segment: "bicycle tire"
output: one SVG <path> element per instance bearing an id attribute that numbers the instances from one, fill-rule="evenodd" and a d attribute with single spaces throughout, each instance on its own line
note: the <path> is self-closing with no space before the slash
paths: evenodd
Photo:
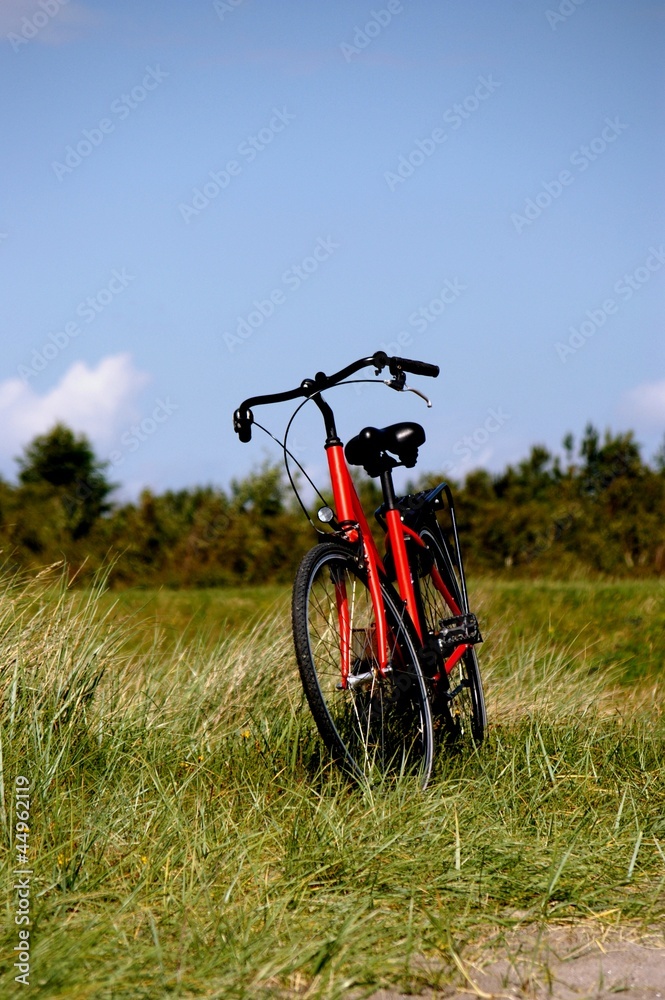
<path id="1" fill-rule="evenodd" d="M 405 773 L 417 776 L 423 789 L 430 778 L 434 757 L 434 735 L 427 687 L 418 658 L 418 642 L 403 605 L 388 583 L 380 582 L 389 632 L 390 670 L 381 676 L 377 655 L 374 611 L 365 571 L 350 548 L 335 542 L 323 542 L 308 552 L 300 563 L 293 590 L 292 619 L 295 652 L 306 697 L 321 738 L 334 760 L 356 779 L 372 780 L 373 776 L 390 777 Z M 344 688 L 341 679 L 341 631 L 337 592 L 344 593 L 349 616 L 350 676 L 364 679 Z"/>
<path id="2" fill-rule="evenodd" d="M 432 697 L 432 706 L 435 728 L 443 728 L 450 744 L 460 744 L 469 738 L 479 745 L 483 740 L 487 725 L 486 710 L 482 682 L 475 647 L 470 647 L 455 665 L 448 676 L 434 686 Z M 424 572 L 417 575 L 418 585 L 428 639 L 436 635 L 440 621 L 453 617 L 456 613 L 435 585 L 426 565 Z M 418 532 L 455 601 L 461 606 L 461 596 L 458 582 L 451 568 L 451 560 L 445 557 L 443 546 L 438 536 L 438 527 L 423 526 Z M 437 657 L 437 668 L 443 673 L 444 656 L 439 653 Z"/>

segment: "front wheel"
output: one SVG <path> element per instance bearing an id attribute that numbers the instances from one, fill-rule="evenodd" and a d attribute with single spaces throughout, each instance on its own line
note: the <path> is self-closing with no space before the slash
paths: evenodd
<path id="1" fill-rule="evenodd" d="M 450 743 L 458 743 L 470 739 L 479 744 L 483 739 L 487 724 L 483 688 L 475 649 L 472 645 L 455 664 L 446 679 L 443 667 L 445 658 L 438 653 L 437 669 L 443 676 L 434 688 L 433 709 L 435 724 L 444 729 Z M 437 585 L 437 581 L 426 564 L 426 570 L 418 580 L 424 620 L 428 639 L 435 640 L 442 621 L 458 615 L 461 602 L 460 589 L 451 567 L 451 560 L 446 558 L 442 544 L 435 530 L 424 526 L 419 533 L 444 584 L 441 590 Z M 450 596 L 456 602 L 458 609 L 451 607 Z"/>
<path id="2" fill-rule="evenodd" d="M 338 543 L 326 542 L 317 546 L 304 556 L 297 573 L 293 591 L 292 620 L 296 656 L 305 693 L 320 735 L 334 759 L 356 778 L 370 779 L 374 776 L 394 776 L 404 773 L 415 775 L 424 789 L 429 779 L 434 759 L 433 728 L 427 689 L 417 654 L 417 645 L 400 601 L 388 585 L 381 583 L 388 637 L 387 666 L 382 673 L 377 645 L 376 614 L 368 586 L 367 575 L 352 550 Z"/>

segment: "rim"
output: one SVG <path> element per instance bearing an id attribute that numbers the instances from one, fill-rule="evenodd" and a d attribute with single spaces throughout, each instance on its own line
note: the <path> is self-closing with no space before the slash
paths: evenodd
<path id="1" fill-rule="evenodd" d="M 423 773 L 423 788 L 432 766 L 433 751 L 427 694 L 418 665 L 416 650 L 388 595 L 384 593 L 386 615 L 389 625 L 389 668 L 382 677 L 379 666 L 373 605 L 364 574 L 351 560 L 340 553 L 326 553 L 312 571 L 307 594 L 307 633 L 310 653 L 322 702 L 347 764 L 355 774 L 367 778 L 374 774 Z M 337 600 L 341 589 L 346 593 L 349 621 L 350 648 L 349 652 L 350 672 L 346 688 L 341 687 L 340 627 Z"/>
<path id="2" fill-rule="evenodd" d="M 442 697 L 434 700 L 440 702 L 439 712 L 444 716 L 445 722 L 450 729 L 454 740 L 463 739 L 469 737 L 476 741 L 482 739 L 484 724 L 482 708 L 478 700 L 482 696 L 479 689 L 480 681 L 473 648 L 464 654 L 448 675 L 448 692 L 455 693 L 452 702 L 444 701 Z M 434 585 L 430 575 L 427 574 L 420 578 L 420 586 L 423 609 L 428 630 L 431 634 L 438 628 L 438 620 L 454 616 L 454 612 Z M 425 528 L 420 534 L 439 565 L 441 560 L 439 543 L 431 531 Z"/>

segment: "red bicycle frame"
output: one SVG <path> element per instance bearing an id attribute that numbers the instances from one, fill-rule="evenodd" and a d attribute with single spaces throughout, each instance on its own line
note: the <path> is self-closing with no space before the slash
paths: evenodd
<path id="1" fill-rule="evenodd" d="M 330 442 L 326 447 L 331 482 L 338 520 L 350 542 L 357 542 L 361 536 L 369 589 L 375 613 L 376 643 L 380 669 L 384 674 L 389 662 L 389 646 L 384 604 L 380 584 L 380 574 L 385 574 L 385 568 L 363 510 L 345 458 L 343 444 Z M 392 509 L 385 512 L 385 518 L 388 529 L 387 544 L 392 553 L 399 592 L 422 645 L 424 640 L 405 542 L 407 535 L 425 549 L 425 543 L 415 531 L 403 524 L 399 510 Z M 340 629 L 342 687 L 346 689 L 351 668 L 351 625 L 346 588 L 343 583 L 337 583 L 335 590 Z M 456 615 L 461 614 L 461 609 L 445 584 L 437 568 L 433 566 L 430 572 L 433 583 Z M 445 663 L 445 670 L 448 674 L 470 646 L 462 643 L 454 650 Z"/>

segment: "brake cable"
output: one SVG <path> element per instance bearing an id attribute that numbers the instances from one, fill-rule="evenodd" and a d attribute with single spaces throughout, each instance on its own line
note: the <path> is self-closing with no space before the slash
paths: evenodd
<path id="1" fill-rule="evenodd" d="M 295 463 L 312 487 L 323 504 L 327 506 L 327 502 L 318 488 L 299 461 L 287 447 L 287 441 L 294 419 L 305 404 L 311 401 L 314 396 L 331 388 L 335 388 L 339 385 L 345 385 L 366 383 L 374 385 L 386 384 L 394 388 L 388 381 L 384 380 L 380 382 L 373 379 L 367 378 L 363 379 L 350 379 L 336 383 L 325 390 L 321 389 L 317 390 L 307 397 L 296 407 L 287 424 L 283 440 L 279 439 L 269 430 L 254 419 L 254 426 L 262 430 L 280 446 L 284 453 L 284 465 L 291 488 L 305 516 L 315 530 L 320 534 L 321 530 L 313 521 L 299 493 L 288 462 L 289 457 Z"/>

